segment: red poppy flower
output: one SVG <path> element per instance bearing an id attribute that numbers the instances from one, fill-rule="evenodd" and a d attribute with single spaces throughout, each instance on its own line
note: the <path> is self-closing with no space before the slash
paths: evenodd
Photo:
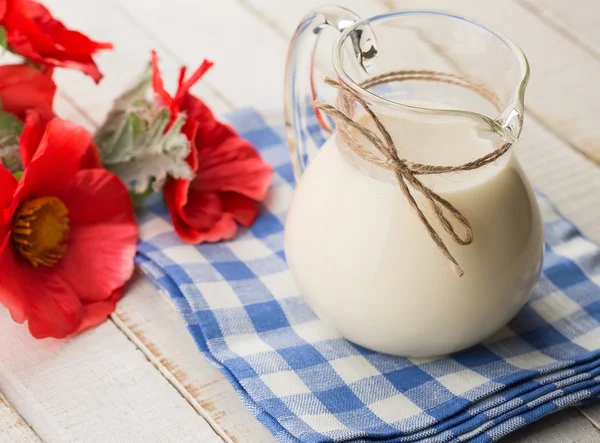
<path id="1" fill-rule="evenodd" d="M 22 159 L 25 169 L 19 181 L 6 169 L 0 165 L 0 302 L 8 308 L 14 320 L 21 323 L 27 320 L 30 332 L 35 337 L 64 337 L 101 322 L 113 311 L 125 284 L 133 273 L 137 234 L 137 228 L 127 190 L 117 176 L 103 169 L 82 169 L 81 165 L 90 145 L 91 135 L 74 124 L 55 118 L 44 127 L 37 114 L 29 114 L 26 120 L 20 143 Z"/>
<path id="2" fill-rule="evenodd" d="M 52 69 L 43 72 L 29 65 L 19 64 L 21 65 L 4 65 L 0 66 L 0 105 L 3 112 L 7 112 L 14 115 L 20 120 L 24 120 L 27 112 L 32 110 L 37 112 L 43 120 L 49 120 L 55 115 L 52 109 L 56 86 L 52 78 Z"/>
<path id="3" fill-rule="evenodd" d="M 177 92 L 172 96 L 165 91 L 158 67 L 157 56 L 152 52 L 152 85 L 158 100 L 170 109 L 173 121 L 182 111 L 187 116 L 183 131 L 191 143 L 192 151 L 186 160 L 196 175 L 193 180 L 169 178 L 165 184 L 164 195 L 176 231 L 186 243 L 212 242 L 232 238 L 237 230 L 237 225 L 250 226 L 255 220 L 260 210 L 259 202 L 265 197 L 273 172 L 271 166 L 262 160 L 255 148 L 247 141 L 243 139 L 229 126 L 217 120 L 209 108 L 199 99 L 187 92 L 213 64 L 206 61 L 193 73 L 189 79 L 185 81 L 185 68 L 181 68 Z"/>
<path id="4" fill-rule="evenodd" d="M 104 49 L 112 49 L 112 44 L 94 41 L 79 32 L 67 29 L 61 22 L 55 19 L 43 5 L 32 0 L 0 0 L 0 23 L 6 30 L 6 40 L 11 50 L 43 66 L 58 66 L 80 70 L 94 79 L 98 83 L 102 77 L 102 75 L 91 57 L 98 51 Z"/>

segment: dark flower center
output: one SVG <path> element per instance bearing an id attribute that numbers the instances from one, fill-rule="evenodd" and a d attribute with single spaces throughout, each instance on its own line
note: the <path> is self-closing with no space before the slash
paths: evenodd
<path id="1" fill-rule="evenodd" d="M 35 267 L 40 265 L 50 267 L 57 263 L 62 257 L 67 248 L 67 243 L 69 231 L 69 225 L 68 210 L 62 200 L 56 197 L 42 197 L 25 201 L 18 210 L 13 219 L 13 226 L 12 237 L 14 244 L 20 255 L 29 261 Z"/>

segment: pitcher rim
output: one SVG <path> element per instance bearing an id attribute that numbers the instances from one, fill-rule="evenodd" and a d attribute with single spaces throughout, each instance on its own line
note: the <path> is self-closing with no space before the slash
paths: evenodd
<path id="1" fill-rule="evenodd" d="M 431 108 L 423 106 L 410 105 L 383 97 L 363 87 L 350 76 L 342 66 L 342 46 L 351 33 L 361 26 L 368 25 L 376 21 L 407 15 L 432 15 L 443 16 L 463 21 L 479 27 L 502 41 L 518 59 L 522 74 L 520 80 L 514 89 L 511 100 L 504 108 L 499 110 L 499 115 L 496 120 L 507 112 L 516 108 L 522 113 L 524 109 L 524 94 L 530 75 L 530 68 L 528 60 L 524 52 L 516 43 L 494 28 L 464 16 L 442 11 L 428 10 L 411 10 L 409 11 L 397 11 L 378 15 L 358 21 L 349 26 L 343 31 L 335 45 L 333 53 L 333 68 L 339 80 L 355 92 L 375 102 L 413 112 L 432 114 L 468 114 L 487 118 L 478 113 L 467 110 Z"/>

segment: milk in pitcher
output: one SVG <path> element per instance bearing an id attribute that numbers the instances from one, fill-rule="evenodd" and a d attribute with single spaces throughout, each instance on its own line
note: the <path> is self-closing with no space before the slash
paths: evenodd
<path id="1" fill-rule="evenodd" d="M 402 193 L 393 174 L 360 158 L 344 144 L 341 137 L 334 132 L 305 172 L 296 189 L 286 223 L 285 243 L 286 257 L 300 291 L 320 318 L 336 327 L 343 336 L 360 345 L 389 354 L 418 357 L 447 354 L 474 345 L 503 327 L 525 303 L 540 271 L 543 240 L 539 210 L 532 189 L 526 180 L 512 149 L 492 164 L 474 170 L 448 174 L 419 176 L 421 181 L 457 208 L 470 221 L 475 239 L 470 245 L 460 246 L 450 240 L 421 194 L 412 190 L 414 197 L 465 272 L 461 278 L 454 273 Z M 401 158 L 420 163 L 438 165 L 458 165 L 494 151 L 495 135 L 482 133 L 476 123 L 464 118 L 436 122 L 435 131 L 425 122 L 381 114 L 377 116 L 391 134 Z M 367 115 L 358 117 L 358 123 L 376 132 L 374 124 Z"/>

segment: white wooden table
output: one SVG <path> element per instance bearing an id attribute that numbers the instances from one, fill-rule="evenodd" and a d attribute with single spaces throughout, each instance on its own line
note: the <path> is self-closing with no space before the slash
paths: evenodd
<path id="1" fill-rule="evenodd" d="M 225 378 L 204 360 L 170 302 L 142 278 L 138 278 L 107 323 L 67 341 L 31 339 L 24 327 L 13 323 L 4 309 L 0 310 L 0 442 L 274 442 L 273 437 L 242 404 Z M 59 114 L 93 129 L 107 112 L 112 98 L 142 69 L 152 47 L 158 49 L 167 81 L 173 86 L 178 65 L 194 67 L 205 57 L 216 61 L 216 66 L 194 90 L 219 114 L 240 106 L 258 106 L 264 110 L 280 111 L 282 104 L 284 58 L 290 37 L 302 15 L 325 0 L 44 0 L 57 17 L 97 39 L 114 41 L 116 51 L 99 56 L 100 68 L 107 75 L 99 88 L 79 73 L 59 72 L 58 77 L 62 91 L 56 102 Z M 365 17 L 396 9 L 447 9 L 494 26 L 519 43 L 530 59 L 533 72 L 527 98 L 528 118 L 519 149 L 522 161 L 532 179 L 585 234 L 600 242 L 600 170 L 593 162 L 600 162 L 600 3 L 596 0 L 336 0 Z M 600 442 L 600 405 L 563 411 L 505 439 L 512 442 Z"/>

